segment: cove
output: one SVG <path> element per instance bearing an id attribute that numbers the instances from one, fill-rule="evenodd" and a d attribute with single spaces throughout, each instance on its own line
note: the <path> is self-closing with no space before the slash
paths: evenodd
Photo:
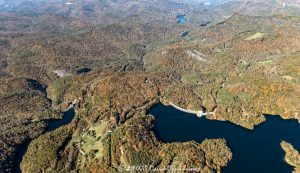
<path id="1" fill-rule="evenodd" d="M 155 125 L 154 130 L 157 136 L 161 141 L 166 143 L 177 142 L 185 142 L 194 140 L 200 143 L 207 138 L 208 139 L 224 138 L 225 139 L 233 154 L 233 158 L 226 167 L 222 168 L 222 173 L 292 173 L 293 168 L 284 162 L 284 152 L 279 143 L 284 140 L 290 143 L 298 150 L 300 149 L 300 125 L 297 120 L 285 120 L 277 116 L 270 115 L 266 116 L 266 122 L 256 126 L 254 130 L 249 130 L 229 122 L 209 120 L 204 117 L 199 118 L 196 115 L 182 112 L 170 106 L 165 106 L 161 104 L 158 104 L 150 109 L 149 113 L 155 117 Z"/>
<path id="2" fill-rule="evenodd" d="M 74 106 L 76 102 L 72 102 L 74 103 L 66 110 L 64 112 L 62 119 L 56 119 L 46 120 L 47 124 L 48 122 L 48 126 L 47 128 L 43 134 L 53 131 L 59 128 L 72 122 L 72 121 L 75 116 L 75 111 Z M 32 140 L 30 140 L 21 145 L 18 153 L 17 154 L 15 164 L 15 169 L 13 172 L 17 173 L 21 173 L 21 163 L 24 156 Z"/>

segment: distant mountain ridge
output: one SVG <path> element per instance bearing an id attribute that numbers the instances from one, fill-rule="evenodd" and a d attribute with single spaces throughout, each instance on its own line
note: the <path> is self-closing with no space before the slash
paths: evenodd
<path id="1" fill-rule="evenodd" d="M 161 12 L 167 12 L 171 10 L 184 10 L 204 8 L 215 8 L 221 5 L 229 8 L 233 6 L 238 7 L 242 9 L 247 8 L 250 14 L 254 14 L 258 11 L 263 11 L 265 15 L 276 12 L 280 13 L 299 10 L 300 6 L 300 0 L 229 0 L 97 0 L 99 1 L 93 0 L 53 0 L 49 1 L 43 0 L 0 0 L 0 12 L 11 12 L 34 13 L 36 14 L 49 13 L 69 15 L 73 17 L 94 16 L 105 13 L 110 13 L 115 10 L 121 15 L 131 15 L 141 13 L 146 11 Z M 223 10 L 231 10 L 226 8 Z"/>

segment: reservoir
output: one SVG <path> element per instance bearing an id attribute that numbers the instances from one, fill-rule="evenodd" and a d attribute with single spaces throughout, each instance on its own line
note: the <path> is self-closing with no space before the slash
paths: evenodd
<path id="1" fill-rule="evenodd" d="M 292 173 L 293 168 L 284 161 L 284 152 L 279 143 L 284 140 L 290 143 L 299 151 L 300 147 L 300 125 L 297 120 L 285 120 L 277 116 L 268 115 L 265 122 L 257 126 L 252 131 L 229 122 L 209 120 L 204 117 L 199 118 L 196 115 L 182 112 L 170 106 L 165 106 L 161 104 L 157 104 L 148 112 L 155 117 L 155 133 L 161 141 L 166 143 L 177 142 L 185 142 L 194 140 L 200 143 L 206 139 L 224 138 L 233 153 L 233 157 L 226 167 L 222 168 L 222 173 Z"/>
<path id="2" fill-rule="evenodd" d="M 62 119 L 57 119 L 47 120 L 48 126 L 45 132 L 43 133 L 47 133 L 55 130 L 59 128 L 72 122 L 72 121 L 75 116 L 75 114 L 74 103 L 73 106 L 71 106 L 65 111 Z M 18 153 L 17 152 L 16 162 L 15 160 L 16 165 L 15 169 L 13 172 L 17 173 L 21 173 L 20 165 L 22 161 L 24 155 L 25 155 L 31 141 L 32 140 L 28 141 L 20 147 L 20 149 Z"/>
<path id="3" fill-rule="evenodd" d="M 181 33 L 181 37 L 187 37 L 190 31 L 186 31 L 186 32 Z"/>
<path id="4" fill-rule="evenodd" d="M 186 22 L 187 21 L 185 17 L 185 15 L 179 15 L 179 13 L 176 17 L 177 21 L 178 24 L 182 24 Z"/>

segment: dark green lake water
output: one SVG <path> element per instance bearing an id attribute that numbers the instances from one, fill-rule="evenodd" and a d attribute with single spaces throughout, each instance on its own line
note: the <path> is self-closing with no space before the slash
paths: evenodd
<path id="1" fill-rule="evenodd" d="M 165 106 L 161 104 L 157 104 L 148 112 L 155 116 L 155 132 L 162 141 L 167 143 L 174 142 L 178 142 L 195 141 L 200 142 L 207 138 L 210 139 L 222 138 L 226 139 L 227 143 L 233 154 L 233 159 L 229 162 L 228 166 L 222 169 L 222 173 L 291 173 L 293 168 L 284 162 L 284 152 L 279 143 L 284 140 L 292 144 L 296 149 L 300 150 L 300 124 L 295 120 L 284 120 L 278 116 L 267 115 L 267 121 L 255 127 L 255 130 L 249 130 L 231 123 L 230 122 L 216 121 L 209 120 L 204 117 L 199 118 L 195 115 L 182 112 L 170 106 Z"/>

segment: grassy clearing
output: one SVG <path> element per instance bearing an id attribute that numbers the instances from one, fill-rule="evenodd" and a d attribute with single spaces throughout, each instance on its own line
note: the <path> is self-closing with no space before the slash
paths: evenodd
<path id="1" fill-rule="evenodd" d="M 257 64 L 262 65 L 269 65 L 273 64 L 274 61 L 272 60 L 267 60 L 265 61 L 261 61 L 257 62 Z"/>
<path id="2" fill-rule="evenodd" d="M 248 41 L 253 40 L 260 39 L 264 38 L 266 34 L 265 33 L 257 32 L 257 33 L 245 39 L 246 40 Z"/>
<path id="3" fill-rule="evenodd" d="M 103 123 L 92 126 L 87 132 L 83 133 L 81 143 L 80 141 L 80 146 L 83 152 L 96 158 L 97 158 L 101 157 L 104 149 L 102 144 L 101 141 L 108 133 L 107 133 L 109 130 L 109 126 L 108 122 L 103 122 Z"/>

